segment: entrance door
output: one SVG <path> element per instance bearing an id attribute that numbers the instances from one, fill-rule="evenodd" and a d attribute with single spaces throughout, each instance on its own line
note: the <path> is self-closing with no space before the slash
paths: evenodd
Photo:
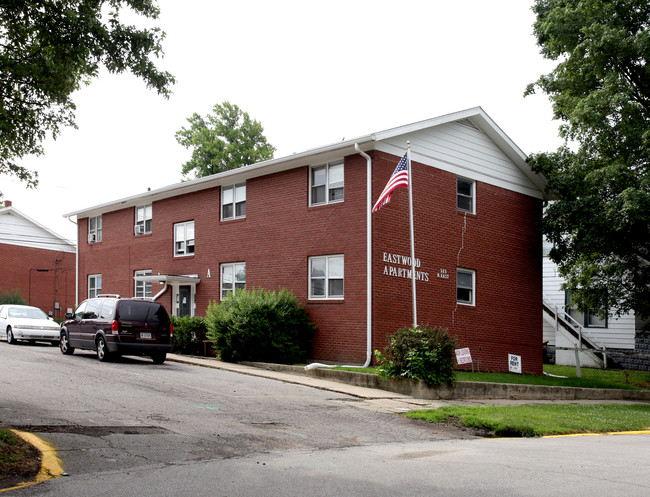
<path id="1" fill-rule="evenodd" d="M 179 304 L 178 313 L 179 317 L 190 316 L 191 314 L 191 285 L 180 285 L 179 288 Z"/>

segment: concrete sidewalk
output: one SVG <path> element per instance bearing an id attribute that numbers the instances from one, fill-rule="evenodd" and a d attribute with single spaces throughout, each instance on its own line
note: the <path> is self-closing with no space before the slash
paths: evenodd
<path id="1" fill-rule="evenodd" d="M 650 402 L 650 391 L 601 389 L 591 389 L 491 383 L 458 382 L 454 389 L 444 386 L 438 389 L 429 387 L 416 380 L 383 380 L 374 375 L 344 371 L 333 370 L 328 368 L 307 370 L 303 367 L 261 363 L 227 363 L 214 358 L 168 354 L 169 361 L 219 369 L 296 384 L 347 395 L 365 401 L 356 405 L 360 407 L 386 412 L 398 413 L 416 409 L 436 408 L 447 405 L 464 405 L 468 406 L 489 405 L 514 405 L 556 402 L 605 403 Z"/>

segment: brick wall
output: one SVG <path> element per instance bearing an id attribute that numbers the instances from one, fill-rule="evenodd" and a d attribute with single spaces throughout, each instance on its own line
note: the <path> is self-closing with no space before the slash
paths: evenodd
<path id="1" fill-rule="evenodd" d="M 21 296 L 28 304 L 39 308 L 56 318 L 63 318 L 67 308 L 75 308 L 75 254 L 67 252 L 39 249 L 6 244 L 0 244 L 0 250 L 3 271 L 0 280 L 0 291 L 7 291 L 20 290 Z M 59 309 L 55 308 L 55 302 L 59 302 Z"/>
<path id="2" fill-rule="evenodd" d="M 311 357 L 340 363 L 364 363 L 366 354 L 366 160 L 357 154 L 345 158 L 345 202 L 315 207 L 308 206 L 309 166 L 247 180 L 247 219 L 220 221 L 220 187 L 153 203 L 153 234 L 134 236 L 134 208 L 103 214 L 103 242 L 87 245 L 87 219 L 80 219 L 80 299 L 87 295 L 87 274 L 102 273 L 104 293 L 134 294 L 133 271 L 151 268 L 154 274 L 198 274 L 202 281 L 197 287 L 197 315 L 203 315 L 210 301 L 218 300 L 220 263 L 246 262 L 246 288 L 291 289 L 303 303 L 318 328 Z M 533 227 L 542 210 L 538 200 L 479 183 L 477 187 L 477 214 L 465 216 L 456 211 L 456 176 L 415 163 L 416 253 L 429 280 L 418 283 L 419 322 L 448 327 L 462 346 L 469 346 L 481 369 L 507 370 L 507 353 L 521 354 L 524 370 L 541 373 L 541 245 Z M 383 252 L 409 255 L 407 189 L 396 191 L 392 202 L 373 215 L 373 295 L 374 337 L 373 348 L 384 348 L 388 335 L 411 322 L 410 279 L 384 276 Z M 341 254 L 345 256 L 345 296 L 344 300 L 308 301 L 308 257 Z M 460 267 L 477 270 L 477 306 L 456 306 L 455 273 L 461 242 Z M 173 258 L 173 223 L 195 220 L 195 254 L 189 257 Z M 379 195 L 399 158 L 373 151 L 373 200 Z M 168 291 L 161 300 L 169 309 L 172 297 Z M 446 269 L 449 279 L 437 278 L 439 270 Z M 154 283 L 153 294 L 160 289 Z"/>
<path id="3" fill-rule="evenodd" d="M 478 182 L 476 186 L 476 214 L 465 214 L 456 210 L 456 175 L 415 163 L 413 167 L 414 196 L 415 254 L 421 265 L 418 269 L 423 276 L 416 286 L 418 309 L 418 323 L 447 327 L 461 347 L 469 347 L 475 367 L 484 370 L 508 370 L 508 353 L 522 356 L 523 371 L 533 373 L 542 373 L 542 327 L 541 242 L 534 225 L 541 216 L 541 201 L 516 193 Z M 412 320 L 411 279 L 384 275 L 386 265 L 404 269 L 408 266 L 382 262 L 384 252 L 410 256 L 408 213 L 408 193 L 406 188 L 396 191 L 390 204 L 373 215 L 373 275 L 374 297 L 373 303 L 375 348 L 383 348 L 387 343 L 386 337 L 399 326 L 411 325 Z M 456 267 L 476 271 L 475 306 L 456 305 Z M 377 197 L 395 166 L 396 157 L 376 153 L 373 186 L 373 199 Z"/>

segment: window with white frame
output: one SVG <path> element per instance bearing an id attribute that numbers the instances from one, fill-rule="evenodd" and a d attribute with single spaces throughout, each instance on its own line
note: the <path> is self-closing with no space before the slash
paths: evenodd
<path id="1" fill-rule="evenodd" d="M 471 270 L 463 269 L 458 268 L 456 281 L 457 291 L 457 303 L 468 305 L 475 305 L 475 271 Z"/>
<path id="2" fill-rule="evenodd" d="M 321 256 L 309 258 L 309 299 L 342 299 L 344 295 L 344 255 L 332 255 L 330 256 Z"/>
<path id="3" fill-rule="evenodd" d="M 139 206 L 135 208 L 135 220 L 134 231 L 135 235 L 148 234 L 152 232 L 152 203 L 147 205 Z"/>
<path id="4" fill-rule="evenodd" d="M 597 310 L 589 309 L 582 311 L 576 306 L 571 296 L 571 292 L 565 289 L 565 308 L 567 312 L 576 322 L 585 327 L 608 328 L 608 312 L 604 309 Z"/>
<path id="5" fill-rule="evenodd" d="M 174 256 L 189 256 L 194 254 L 195 245 L 194 244 L 194 221 L 188 221 L 186 222 L 178 223 L 174 224 Z"/>
<path id="6" fill-rule="evenodd" d="M 222 220 L 242 218 L 246 217 L 246 184 L 244 183 L 223 187 L 222 188 L 221 193 L 222 215 Z"/>
<path id="7" fill-rule="evenodd" d="M 92 274 L 88 276 L 88 298 L 92 298 L 96 297 L 101 294 L 102 290 L 102 274 Z"/>
<path id="8" fill-rule="evenodd" d="M 339 161 L 311 168 L 310 173 L 310 205 L 320 205 L 344 201 L 344 165 L 343 161 Z"/>
<path id="9" fill-rule="evenodd" d="M 152 282 L 148 281 L 142 281 L 135 279 L 135 291 L 134 296 L 137 298 L 148 298 L 152 297 Z M 147 276 L 152 274 L 152 270 L 139 270 L 134 272 L 135 277 L 142 276 Z"/>
<path id="10" fill-rule="evenodd" d="M 457 180 L 457 208 L 458 210 L 470 213 L 475 213 L 475 182 L 471 180 L 458 177 Z"/>
<path id="11" fill-rule="evenodd" d="M 102 215 L 94 217 L 90 217 L 88 220 L 88 243 L 97 243 L 102 241 Z"/>
<path id="12" fill-rule="evenodd" d="M 246 264 L 242 262 L 240 263 L 235 263 L 221 264 L 221 300 L 225 299 L 228 293 L 232 293 L 237 289 L 245 289 L 246 281 Z"/>

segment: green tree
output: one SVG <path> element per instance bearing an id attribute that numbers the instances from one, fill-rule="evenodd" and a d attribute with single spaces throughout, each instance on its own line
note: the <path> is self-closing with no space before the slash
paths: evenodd
<path id="1" fill-rule="evenodd" d="M 561 120 L 560 133 L 566 143 L 556 151 L 531 155 L 529 161 L 533 168 L 547 177 L 549 190 L 558 198 L 545 211 L 541 229 L 553 246 L 550 255 L 567 281 L 566 286 L 580 309 L 620 314 L 633 309 L 642 319 L 650 316 L 650 74 L 646 63 L 650 58 L 650 4 L 645 0 L 536 0 L 533 9 L 537 16 L 533 29 L 544 57 L 559 62 L 550 74 L 543 75 L 526 89 L 526 95 L 540 88 L 552 102 L 555 118 Z"/>
<path id="2" fill-rule="evenodd" d="M 43 153 L 42 142 L 50 133 L 55 139 L 64 126 L 75 126 L 75 105 L 71 98 L 73 92 L 96 77 L 102 65 L 112 73 L 130 72 L 143 79 L 147 86 L 167 97 L 174 79 L 171 74 L 158 70 L 150 58 L 162 56 L 161 43 L 165 34 L 158 28 L 140 28 L 123 23 L 120 15 L 125 11 L 156 20 L 160 14 L 155 0 L 0 0 L 0 174 L 11 174 L 26 182 L 28 187 L 35 187 L 38 182 L 38 174 L 19 165 L 18 161 L 27 155 L 39 155 Z"/>
<path id="3" fill-rule="evenodd" d="M 191 159 L 182 166 L 182 173 L 186 178 L 193 170 L 197 178 L 207 176 L 272 158 L 275 148 L 267 142 L 262 126 L 257 120 L 251 120 L 250 116 L 236 105 L 225 101 L 221 104 L 216 104 L 213 108 L 213 113 L 203 117 L 195 113 L 187 120 L 191 126 L 179 130 L 175 135 L 178 142 L 184 147 L 192 150 Z"/>

